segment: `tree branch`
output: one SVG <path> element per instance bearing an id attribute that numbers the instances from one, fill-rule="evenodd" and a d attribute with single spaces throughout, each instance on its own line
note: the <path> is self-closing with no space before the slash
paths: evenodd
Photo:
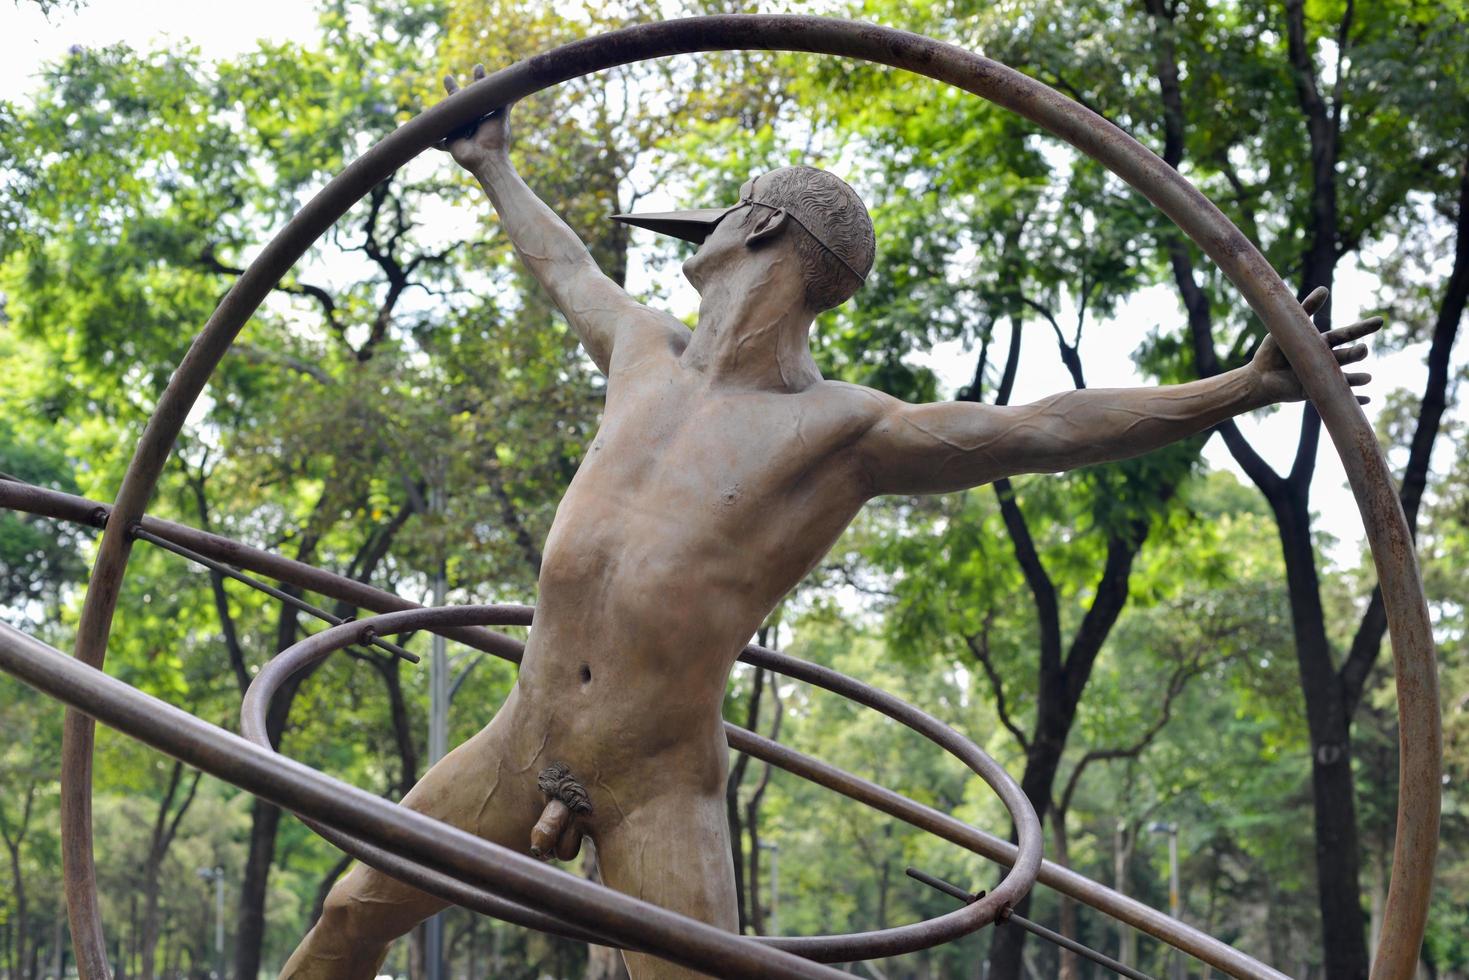
<path id="1" fill-rule="evenodd" d="M 534 573 L 538 577 L 542 568 L 543 555 L 522 519 L 521 512 L 515 505 L 498 473 L 490 475 L 488 482 L 489 489 L 496 499 L 500 507 L 501 517 L 505 524 L 511 531 L 517 546 Z"/>
<path id="2" fill-rule="evenodd" d="M 342 333 L 337 305 L 331 294 L 324 288 L 314 285 L 298 281 L 290 283 L 277 283 L 274 289 L 287 294 L 306 297 L 315 300 L 320 307 L 325 321 L 334 332 Z M 214 243 L 209 243 L 200 257 L 200 265 L 208 271 L 237 277 L 244 274 L 244 269 L 228 265 L 217 257 Z"/>
<path id="3" fill-rule="evenodd" d="M 167 830 L 164 843 L 164 850 L 175 838 L 182 819 L 192 804 L 203 773 L 199 770 L 195 770 L 188 791 L 176 810 Z"/>
<path id="4" fill-rule="evenodd" d="M 224 576 L 216 570 L 210 568 L 209 573 L 212 594 L 231 669 L 242 696 L 248 689 L 252 680 L 247 667 L 245 655 L 229 605 Z M 205 476 L 202 471 L 196 475 L 189 472 L 187 479 L 194 497 L 201 529 L 207 532 L 211 529 L 210 510 L 205 489 Z"/>
<path id="5" fill-rule="evenodd" d="M 1197 281 L 1192 256 L 1181 234 L 1175 231 L 1168 234 L 1166 248 L 1176 287 L 1185 307 L 1197 374 L 1202 378 L 1216 375 L 1222 371 L 1214 345 L 1209 298 Z M 1176 54 L 1172 42 L 1173 11 L 1160 0 L 1147 0 L 1154 30 L 1159 39 L 1155 73 L 1162 91 L 1165 119 L 1165 162 L 1176 169 L 1181 165 L 1185 148 L 1185 120 Z M 1247 441 L 1231 419 L 1216 426 L 1233 457 L 1266 497 L 1273 499 L 1281 494 L 1284 482 Z"/>
<path id="6" fill-rule="evenodd" d="M 1429 472 L 1432 450 L 1446 410 L 1452 351 L 1469 297 L 1469 158 L 1465 158 L 1460 176 L 1454 264 L 1437 315 L 1428 358 L 1428 374 L 1399 494 L 1409 528 L 1416 534 L 1417 521 Z M 1380 585 L 1375 587 L 1339 673 L 1349 718 L 1353 715 L 1360 702 L 1367 678 L 1379 655 L 1387 621 Z"/>
<path id="7" fill-rule="evenodd" d="M 1059 808 L 1068 812 L 1081 776 L 1087 766 L 1094 762 L 1136 758 L 1151 744 L 1171 720 L 1174 702 L 1186 687 L 1189 681 L 1203 671 L 1202 657 L 1196 656 L 1185 663 L 1177 665 L 1171 674 L 1158 715 L 1137 739 L 1126 745 L 1103 749 L 1093 749 L 1085 753 L 1074 768 L 1063 791 Z"/>
<path id="8" fill-rule="evenodd" d="M 283 352 L 268 351 L 250 344 L 236 341 L 230 349 L 252 363 L 275 364 L 307 376 L 324 385 L 332 384 L 333 380 L 328 373 L 318 366 L 299 359 Z"/>
<path id="9" fill-rule="evenodd" d="M 982 632 L 978 635 L 965 635 L 965 641 L 972 654 L 982 667 L 989 681 L 994 696 L 996 712 L 1001 723 L 1012 735 L 1024 751 L 1028 753 L 1030 748 L 1029 739 L 1010 716 L 1003 680 L 993 663 L 989 646 L 989 631 L 995 613 L 991 610 L 987 612 Z"/>
<path id="10" fill-rule="evenodd" d="M 1060 670 L 1062 646 L 1058 601 L 1055 587 L 1044 567 L 1017 501 L 1010 479 L 1003 478 L 994 482 L 993 486 L 1014 552 L 1035 603 L 1040 635 L 1040 649 L 1042 669 Z M 1021 322 L 1018 317 L 1012 319 L 1012 331 L 1006 365 L 997 396 L 996 405 L 1007 405 L 1012 392 L 1019 357 L 1022 335 Z"/>
<path id="11" fill-rule="evenodd" d="M 1106 558 L 1102 574 L 1094 590 L 1093 598 L 1072 640 L 1065 662 L 1065 706 L 1068 713 L 1074 711 L 1090 675 L 1093 663 L 1127 601 L 1132 563 L 1148 534 L 1148 523 L 1142 519 L 1133 523 L 1126 533 L 1109 535 Z M 1169 486 L 1162 491 L 1161 499 L 1167 500 L 1176 488 Z"/>

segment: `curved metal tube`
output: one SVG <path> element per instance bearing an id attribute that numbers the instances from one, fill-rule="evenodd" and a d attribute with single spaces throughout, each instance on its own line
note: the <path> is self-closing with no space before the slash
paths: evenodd
<path id="1" fill-rule="evenodd" d="M 962 908 L 927 921 L 875 931 L 845 935 L 802 937 L 762 937 L 760 943 L 823 962 L 848 962 L 914 952 L 957 939 L 993 922 L 1002 910 L 1018 902 L 1030 890 L 1040 866 L 1042 845 L 1039 819 L 1015 781 L 979 747 L 933 717 L 891 695 L 832 670 L 757 647 L 749 647 L 740 659 L 811 683 L 868 706 L 918 732 L 959 758 L 994 789 L 1008 810 L 1017 830 L 1018 852 L 1010 873 L 986 896 Z M 304 639 L 271 659 L 253 679 L 241 706 L 242 735 L 256 744 L 269 749 L 266 720 L 273 696 L 291 676 L 345 646 L 373 636 L 446 626 L 530 626 L 534 608 L 525 606 L 492 605 L 428 608 L 386 614 L 333 627 Z"/>
<path id="2" fill-rule="evenodd" d="M 312 243 L 373 186 L 446 134 L 498 108 L 567 79 L 635 61 L 698 51 L 760 48 L 842 55 L 910 70 L 980 95 L 1031 120 L 1100 162 L 1145 195 L 1217 263 L 1268 327 L 1295 369 L 1337 447 L 1362 513 L 1381 584 L 1393 643 L 1400 725 L 1398 830 L 1381 942 L 1373 968 L 1374 980 L 1409 980 L 1415 969 L 1427 916 L 1440 810 L 1441 737 L 1433 640 L 1411 537 L 1387 467 L 1371 429 L 1331 355 L 1290 290 L 1245 236 L 1188 181 L 1116 126 L 1025 75 L 953 45 L 875 25 L 806 16 L 722 15 L 643 25 L 581 40 L 500 70 L 422 113 L 364 153 L 308 202 L 256 258 L 219 305 L 177 369 L 134 453 L 102 539 L 79 624 L 75 656 L 86 664 L 101 667 L 130 549 L 127 529 L 142 516 L 177 434 L 220 359 L 270 290 Z M 108 977 L 105 945 L 97 903 L 91 833 L 92 721 L 70 709 L 64 728 L 61 814 L 66 892 L 79 973 L 84 980 Z"/>
<path id="3" fill-rule="evenodd" d="M 847 796 L 998 863 L 1012 865 L 1017 849 L 1015 844 L 957 820 L 940 811 L 726 721 L 725 733 L 732 748 Z M 1255 980 L 1284 980 L 1285 975 L 1196 928 L 1062 866 L 1043 859 L 1037 881 L 1233 976 Z M 153 533 L 199 552 L 292 585 L 378 613 L 423 607 L 370 585 L 217 535 L 165 520 L 146 516 L 139 524 Z M 105 525 L 109 507 L 99 502 L 27 484 L 0 480 L 0 507 L 101 527 Z M 541 924 L 511 917 L 517 914 L 539 915 L 496 896 L 489 896 L 495 904 L 478 904 L 485 894 L 440 874 L 437 879 L 444 888 L 459 888 L 453 900 L 468 908 L 534 928 L 556 931 L 566 924 L 544 918 Z M 523 646 L 519 640 L 480 627 L 442 628 L 435 631 L 513 663 L 520 663 Z M 364 861 L 427 890 L 450 896 L 417 876 L 428 872 L 421 866 L 376 848 Z M 608 943 L 593 936 L 561 932 L 571 938 Z"/>

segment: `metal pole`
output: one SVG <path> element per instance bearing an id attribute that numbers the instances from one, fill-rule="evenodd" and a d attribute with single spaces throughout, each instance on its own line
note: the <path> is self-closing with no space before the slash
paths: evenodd
<path id="1" fill-rule="evenodd" d="M 447 750 L 447 717 L 449 702 L 449 668 L 447 660 L 445 638 L 437 632 L 431 635 L 430 680 L 429 762 L 431 766 L 443 758 Z M 444 913 L 435 913 L 426 923 L 424 936 L 426 980 L 445 980 L 443 956 L 444 942 Z M 433 584 L 433 605 L 442 608 L 446 598 L 446 567 L 441 553 Z M 429 490 L 429 510 L 432 515 L 439 516 L 443 513 L 442 477 L 439 484 Z"/>
<path id="2" fill-rule="evenodd" d="M 1149 832 L 1167 834 L 1169 847 L 1169 905 L 1171 918 L 1179 919 L 1181 914 L 1181 894 L 1178 861 L 1178 826 L 1176 822 L 1155 822 L 1148 825 Z M 1183 980 L 1185 973 L 1183 959 L 1173 950 L 1169 950 L 1169 974 L 1172 980 Z"/>
<path id="3" fill-rule="evenodd" d="M 220 980 L 224 980 L 225 974 L 224 879 L 224 873 L 222 867 L 214 867 L 213 872 L 215 891 L 215 935 L 216 975 Z"/>
<path id="4" fill-rule="evenodd" d="M 1181 914 L 1181 896 L 1179 878 L 1178 847 L 1178 826 L 1174 822 L 1169 829 L 1170 896 L 1170 915 L 1177 920 Z M 1173 980 L 1184 980 L 1184 965 L 1181 957 L 1174 951 L 1170 951 L 1170 958 L 1172 965 Z"/>
<path id="5" fill-rule="evenodd" d="M 224 980 L 224 872 L 222 867 L 216 866 L 211 868 L 196 868 L 196 875 L 204 880 L 213 882 L 215 894 L 214 925 L 215 969 L 213 974 L 214 980 Z"/>

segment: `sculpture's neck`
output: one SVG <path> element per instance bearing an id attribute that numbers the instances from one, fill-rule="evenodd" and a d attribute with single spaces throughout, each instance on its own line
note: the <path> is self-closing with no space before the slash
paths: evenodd
<path id="1" fill-rule="evenodd" d="M 809 350 L 809 331 L 814 318 L 804 305 L 803 287 L 798 281 L 793 289 L 788 277 L 768 276 L 757 281 L 709 288 L 701 299 L 698 324 L 683 357 L 684 364 L 720 382 L 776 390 L 801 391 L 817 383 L 822 379 Z"/>

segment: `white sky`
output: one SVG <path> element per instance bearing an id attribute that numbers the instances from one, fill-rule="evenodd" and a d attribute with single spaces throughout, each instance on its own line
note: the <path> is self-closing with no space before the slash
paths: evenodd
<path id="1" fill-rule="evenodd" d="M 41 63 L 62 57 L 71 45 L 100 46 L 121 41 L 142 49 L 166 47 L 188 42 L 197 46 L 206 58 L 220 60 L 250 49 L 261 39 L 311 41 L 315 36 L 315 5 L 305 0 L 251 0 L 247 3 L 212 3 L 199 0 L 92 0 L 76 12 L 58 9 L 47 19 L 28 1 L 0 0 L 0 98 L 20 100 L 31 90 Z M 1082 356 L 1090 384 L 1097 387 L 1144 384 L 1129 357 L 1154 325 L 1183 323 L 1173 291 L 1160 287 L 1142 291 L 1110 322 L 1092 324 L 1082 338 Z M 1330 554 L 1339 562 L 1354 564 L 1362 536 L 1360 522 L 1336 453 L 1323 438 L 1313 501 L 1320 516 L 1317 526 L 1341 542 Z M 1050 339 L 1038 329 L 1024 351 L 1014 400 L 1028 400 L 1070 387 Z M 1364 367 L 1374 373 L 1372 415 L 1391 389 L 1404 387 L 1417 394 L 1424 384 L 1426 344 L 1388 355 L 1374 354 Z M 1293 455 L 1300 410 L 1289 408 L 1240 420 L 1243 430 L 1261 453 L 1279 469 L 1284 469 Z M 1354 268 L 1343 268 L 1338 277 L 1335 306 L 1338 322 L 1348 322 L 1356 310 L 1373 311 L 1375 280 Z M 974 353 L 948 344 L 922 359 L 953 390 L 967 381 L 972 371 Z M 1212 465 L 1239 473 L 1220 440 L 1211 440 L 1205 454 Z M 691 290 L 674 288 L 674 303 L 686 307 L 692 300 Z M 1435 458 L 1443 460 L 1449 455 L 1440 449 Z"/>
<path id="2" fill-rule="evenodd" d="M 316 6 L 308 0 L 254 0 L 227 3 L 208 0 L 90 0 L 78 11 L 55 9 L 48 20 L 30 0 L 0 0 L 0 98 L 14 99 L 28 92 L 41 63 L 61 58 L 72 44 L 95 48 L 123 41 L 142 50 L 171 47 L 186 41 L 195 44 L 207 58 L 222 59 L 252 49 L 259 39 L 310 39 L 315 36 Z"/>

